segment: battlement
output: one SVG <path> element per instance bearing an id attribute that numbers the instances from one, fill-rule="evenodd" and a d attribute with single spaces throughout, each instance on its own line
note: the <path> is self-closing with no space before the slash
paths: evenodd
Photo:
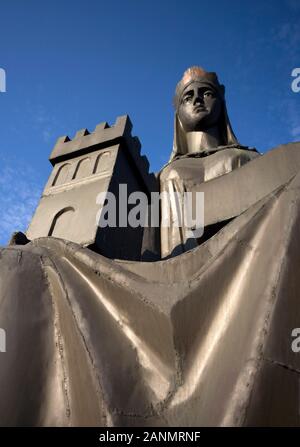
<path id="1" fill-rule="evenodd" d="M 125 115 L 117 118 L 115 124 L 110 126 L 107 122 L 103 122 L 97 125 L 93 132 L 89 132 L 88 129 L 82 129 L 76 132 L 76 136 L 72 139 L 68 136 L 63 136 L 58 139 L 49 159 L 52 164 L 72 158 L 91 151 L 100 149 L 102 145 L 104 148 L 117 144 L 124 138 L 129 144 L 131 139 L 137 140 L 137 138 L 131 136 L 132 124 L 128 115 Z"/>
<path id="2" fill-rule="evenodd" d="M 127 152 L 137 171 L 147 186 L 148 191 L 156 190 L 156 180 L 154 175 L 149 173 L 149 163 L 146 156 L 142 156 L 140 152 L 141 148 L 141 144 L 138 137 L 131 135 L 132 125 L 131 121 L 128 115 L 117 117 L 115 124 L 110 126 L 107 122 L 103 122 L 97 125 L 94 131 L 90 132 L 85 128 L 77 131 L 73 140 L 68 136 L 63 136 L 58 139 L 49 159 L 53 166 L 60 162 L 68 160 L 103 149 L 107 150 L 110 147 L 120 144 L 127 149 Z"/>

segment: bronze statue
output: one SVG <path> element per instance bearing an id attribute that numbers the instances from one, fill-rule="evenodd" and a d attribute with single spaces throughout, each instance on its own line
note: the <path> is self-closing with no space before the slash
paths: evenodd
<path id="1" fill-rule="evenodd" d="M 161 241 L 155 232 L 122 228 L 104 231 L 95 228 L 96 200 L 99 188 L 112 193 L 125 179 L 131 192 L 141 189 L 148 194 L 159 189 L 148 172 L 147 160 L 139 154 L 140 144 L 132 135 L 129 117 L 120 118 L 114 127 L 102 122 L 91 134 L 85 129 L 78 132 L 73 140 L 66 136 L 59 140 L 51 156 L 53 170 L 26 236 L 16 233 L 11 245 L 1 250 L 0 328 L 5 330 L 7 339 L 6 353 L 0 353 L 0 424 L 14 426 L 215 426 L 299 426 L 299 384 L 300 356 L 291 348 L 294 329 L 300 326 L 300 238 L 300 143 L 282 145 L 263 155 L 238 143 L 228 119 L 223 89 L 215 74 L 191 67 L 176 88 L 174 146 L 170 161 L 159 174 L 160 190 L 204 192 L 204 236 L 199 240 L 189 241 L 177 228 L 161 229 Z M 142 261 L 144 255 L 161 246 L 161 259 Z M 172 214 L 173 210 L 163 203 L 162 211 Z"/>
<path id="2" fill-rule="evenodd" d="M 228 117 L 225 100 L 225 88 L 219 82 L 215 73 L 206 71 L 199 67 L 192 67 L 185 71 L 182 80 L 177 84 L 174 102 L 175 109 L 174 130 L 174 139 L 173 148 L 169 162 L 160 173 L 160 192 L 165 191 L 169 194 L 180 193 L 193 190 L 196 184 L 200 184 L 227 173 L 260 155 L 256 150 L 240 145 L 233 131 Z M 198 245 L 197 239 L 188 237 L 184 228 L 172 225 L 161 228 L 161 256 L 165 257 L 177 255 Z M 162 196 L 162 211 L 164 219 L 167 212 L 171 215 L 175 213 L 173 201 L 167 200 Z"/>

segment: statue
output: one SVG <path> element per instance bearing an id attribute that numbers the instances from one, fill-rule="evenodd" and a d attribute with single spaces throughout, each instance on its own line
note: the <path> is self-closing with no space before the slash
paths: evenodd
<path id="1" fill-rule="evenodd" d="M 216 73 L 208 72 L 199 67 L 190 67 L 184 74 L 182 80 L 177 84 L 174 102 L 175 109 L 174 130 L 174 139 L 173 148 L 169 162 L 160 173 L 160 188 L 161 192 L 165 191 L 169 194 L 182 193 L 193 189 L 192 183 L 200 184 L 227 173 L 259 156 L 256 150 L 240 145 L 233 131 L 228 117 L 224 95 L 225 91 L 224 86 L 219 84 Z M 188 237 L 184 228 L 173 225 L 161 227 L 161 254 L 163 258 L 179 254 L 198 245 L 199 241 L 195 238 Z M 166 214 L 174 215 L 174 200 L 166 200 L 162 194 L 162 207 L 163 219 Z"/>
<path id="2" fill-rule="evenodd" d="M 68 136 L 59 140 L 51 155 L 53 169 L 34 217 L 25 236 L 16 232 L 9 246 L 1 249 L 0 328 L 6 332 L 6 352 L 0 352 L 0 425 L 21 426 L 165 426 L 299 426 L 299 383 L 300 357 L 292 348 L 292 335 L 300 324 L 299 296 L 300 292 L 299 266 L 300 262 L 300 143 L 283 144 L 263 155 L 238 143 L 228 119 L 223 89 L 215 74 L 191 67 L 176 88 L 174 144 L 170 160 L 159 174 L 160 191 L 194 191 L 204 193 L 204 235 L 199 239 L 189 240 L 183 230 L 173 227 L 161 229 L 158 244 L 157 233 L 119 227 L 112 232 L 96 228 L 94 223 L 99 186 L 112 193 L 126 179 L 129 191 L 136 192 L 141 188 L 147 195 L 158 189 L 145 159 L 139 154 L 140 144 L 132 135 L 129 117 L 120 118 L 114 126 L 102 122 L 91 134 L 85 129 L 78 132 L 72 141 Z M 150 251 L 161 246 L 161 258 L 155 261 L 143 258 L 143 251 Z M 175 211 L 166 203 L 162 203 L 162 211 L 170 215 Z"/>

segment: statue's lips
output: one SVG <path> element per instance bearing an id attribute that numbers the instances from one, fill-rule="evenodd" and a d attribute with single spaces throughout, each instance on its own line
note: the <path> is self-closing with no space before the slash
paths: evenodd
<path id="1" fill-rule="evenodd" d="M 201 112 L 206 111 L 206 108 L 198 106 L 193 109 L 195 113 L 196 112 Z"/>

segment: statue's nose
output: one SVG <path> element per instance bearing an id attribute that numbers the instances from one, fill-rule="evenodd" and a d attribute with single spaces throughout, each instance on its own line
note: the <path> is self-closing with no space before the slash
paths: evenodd
<path id="1" fill-rule="evenodd" d="M 202 104 L 204 103 L 202 95 L 197 94 L 196 96 L 195 94 L 194 103 L 194 104 L 198 104 L 196 103 Z"/>

